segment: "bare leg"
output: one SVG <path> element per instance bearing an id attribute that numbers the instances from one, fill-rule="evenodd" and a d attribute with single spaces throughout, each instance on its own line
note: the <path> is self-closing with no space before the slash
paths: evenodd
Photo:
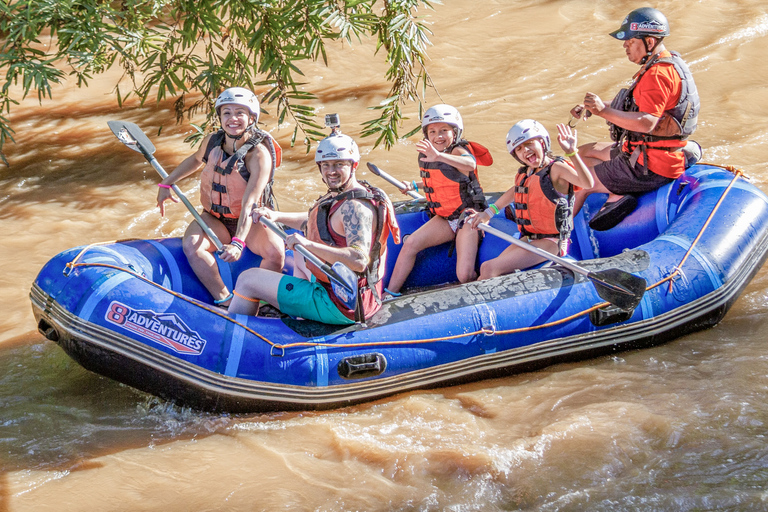
<path id="1" fill-rule="evenodd" d="M 284 266 L 285 256 L 284 244 L 278 235 L 259 223 L 252 226 L 246 238 L 246 243 L 249 250 L 262 257 L 262 261 L 259 267 L 265 269 L 277 272 L 281 272 Z"/>
<path id="2" fill-rule="evenodd" d="M 454 235 L 448 223 L 445 219 L 436 216 L 432 218 L 425 224 L 418 229 L 404 241 L 389 282 L 388 289 L 394 292 L 399 292 L 408 276 L 413 268 L 417 256 L 419 252 L 427 248 L 447 242 L 453 239 Z"/>
<path id="3" fill-rule="evenodd" d="M 579 146 L 578 151 L 583 161 L 589 166 L 593 165 L 587 159 L 595 160 L 595 163 L 601 161 L 606 161 L 610 160 L 610 152 L 613 145 L 612 143 L 602 142 L 595 142 L 591 143 L 587 143 Z"/>
<path id="4" fill-rule="evenodd" d="M 213 253 L 216 249 L 212 242 L 205 235 L 202 229 L 196 222 L 192 222 L 187 228 L 182 241 L 183 250 L 191 267 L 198 278 L 216 301 L 225 298 L 230 294 L 220 276 L 216 260 Z M 219 221 L 205 211 L 202 215 L 203 219 L 219 238 L 220 240 L 228 242 L 230 238 L 228 231 Z"/>
<path id="5" fill-rule="evenodd" d="M 522 248 L 515 246 L 510 246 L 503 251 L 499 256 L 482 264 L 480 272 L 480 280 L 482 280 L 507 274 L 520 269 L 525 269 L 536 265 L 546 260 L 546 259 Z M 558 248 L 556 244 L 550 240 L 536 240 L 531 242 L 532 245 L 553 254 L 558 253 Z"/>
<path id="6" fill-rule="evenodd" d="M 256 315 L 259 309 L 259 300 L 264 300 L 275 307 L 279 307 L 277 299 L 277 295 L 280 281 L 284 275 L 280 273 L 260 268 L 253 268 L 242 273 L 238 279 L 235 288 L 236 293 L 229 307 L 229 313 L 239 314 Z"/>
<path id="7" fill-rule="evenodd" d="M 294 261 L 293 276 L 301 278 L 307 280 L 311 280 L 311 271 L 307 268 L 306 264 L 306 260 L 303 255 L 297 252 L 294 252 Z"/>
<path id="8" fill-rule="evenodd" d="M 590 189 L 581 190 L 576 192 L 575 196 L 574 215 L 579 212 L 588 196 L 593 193 L 603 193 L 608 194 L 607 202 L 615 202 L 624 196 L 612 193 L 604 186 L 595 173 L 594 166 L 601 162 L 608 161 L 610 158 L 611 143 L 601 143 L 591 143 L 585 144 L 579 147 L 579 152 L 582 159 L 589 169 L 594 179 L 594 186 Z"/>
<path id="9" fill-rule="evenodd" d="M 475 266 L 478 248 L 479 238 L 479 231 L 472 229 L 468 223 L 465 223 L 463 227 L 456 233 L 457 274 L 459 281 L 463 283 L 474 281 L 477 277 Z"/>

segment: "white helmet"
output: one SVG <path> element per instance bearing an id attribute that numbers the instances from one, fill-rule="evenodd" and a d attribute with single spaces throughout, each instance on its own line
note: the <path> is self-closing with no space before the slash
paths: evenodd
<path id="1" fill-rule="evenodd" d="M 239 87 L 231 87 L 222 92 L 217 98 L 215 102 L 215 110 L 219 116 L 222 105 L 233 104 L 244 106 L 248 109 L 255 118 L 257 123 L 260 111 L 258 98 L 256 96 L 253 92 L 245 88 Z"/>
<path id="2" fill-rule="evenodd" d="M 550 138 L 548 133 L 542 124 L 537 121 L 529 119 L 525 119 L 515 124 L 508 132 L 506 140 L 506 146 L 510 154 L 516 158 L 515 149 L 526 141 L 537 137 L 543 139 L 544 151 L 545 154 L 550 151 Z"/>
<path id="3" fill-rule="evenodd" d="M 355 163 L 359 163 L 360 159 L 360 155 L 358 147 L 354 140 L 349 136 L 342 134 L 332 134 L 319 142 L 315 155 L 315 162 L 319 164 L 320 162 L 332 160 L 351 160 Z"/>
<path id="4" fill-rule="evenodd" d="M 441 122 L 445 123 L 454 127 L 456 142 L 461 139 L 463 131 L 463 122 L 461 116 L 456 108 L 446 104 L 440 104 L 432 107 L 427 110 L 422 119 L 422 130 L 425 136 L 427 132 L 426 128 L 429 124 Z"/>

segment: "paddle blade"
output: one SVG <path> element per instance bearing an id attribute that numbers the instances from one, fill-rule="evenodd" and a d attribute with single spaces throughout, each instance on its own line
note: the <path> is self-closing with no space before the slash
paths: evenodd
<path id="1" fill-rule="evenodd" d="M 617 269 L 608 269 L 595 272 L 590 272 L 587 276 L 593 283 L 599 296 L 606 301 L 611 303 L 624 310 L 634 310 L 640 302 L 646 290 L 647 285 L 646 280 L 627 272 Z"/>
<path id="2" fill-rule="evenodd" d="M 125 121 L 121 121 L 111 120 L 107 123 L 114 135 L 124 144 L 129 148 L 135 151 L 143 154 L 149 159 L 155 151 L 155 147 L 150 140 L 136 124 Z"/>
<path id="3" fill-rule="evenodd" d="M 336 262 L 330 267 L 332 272 L 327 273 L 331 279 L 331 283 L 334 293 L 341 302 L 350 310 L 355 310 L 357 305 L 358 291 L 358 286 L 357 275 L 350 269 L 340 262 Z"/>

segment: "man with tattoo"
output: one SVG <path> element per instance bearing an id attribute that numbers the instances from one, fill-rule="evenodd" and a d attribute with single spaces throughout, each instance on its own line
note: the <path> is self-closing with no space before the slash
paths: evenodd
<path id="1" fill-rule="evenodd" d="M 294 276 L 289 276 L 262 268 L 249 269 L 238 278 L 229 313 L 258 315 L 260 304 L 268 303 L 290 316 L 331 324 L 346 325 L 367 319 L 381 307 L 382 275 L 385 267 L 387 240 L 390 232 L 399 243 L 399 232 L 391 202 L 381 190 L 355 178 L 355 172 L 360 160 L 359 148 L 351 137 L 335 132 L 318 144 L 315 159 L 323 181 L 328 187 L 328 193 L 317 200 L 308 212 L 279 212 L 263 207 L 253 209 L 252 220 L 257 223 L 262 216 L 295 229 L 301 230 L 306 234 L 292 233 L 285 239 L 286 248 L 293 250 L 296 244 L 302 245 L 320 259 L 330 264 L 341 262 L 358 275 L 358 305 L 356 310 L 349 309 L 336 297 L 326 275 L 298 253 L 294 252 Z"/>

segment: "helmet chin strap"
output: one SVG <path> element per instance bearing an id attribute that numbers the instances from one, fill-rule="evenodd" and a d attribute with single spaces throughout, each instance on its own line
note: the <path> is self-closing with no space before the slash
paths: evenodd
<path id="1" fill-rule="evenodd" d="M 646 50 L 646 55 L 641 59 L 640 63 L 641 65 L 645 64 L 648 60 L 653 54 L 655 50 L 662 41 L 662 38 L 651 37 L 654 41 L 653 45 L 649 49 L 646 38 L 650 36 L 644 36 L 640 39 L 644 42 L 643 43 Z"/>

